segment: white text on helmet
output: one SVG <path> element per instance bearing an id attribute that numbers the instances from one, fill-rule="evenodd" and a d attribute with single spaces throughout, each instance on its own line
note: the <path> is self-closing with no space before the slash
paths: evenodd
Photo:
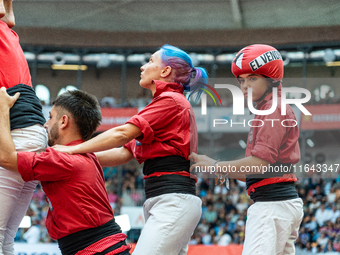
<path id="1" fill-rule="evenodd" d="M 269 51 L 264 53 L 253 60 L 249 63 L 250 67 L 251 67 L 252 71 L 255 71 L 262 66 L 272 61 L 277 60 L 282 60 L 282 58 L 280 54 L 277 50 L 272 50 L 274 51 Z"/>

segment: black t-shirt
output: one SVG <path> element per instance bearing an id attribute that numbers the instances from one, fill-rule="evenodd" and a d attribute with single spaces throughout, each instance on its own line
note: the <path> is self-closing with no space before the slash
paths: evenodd
<path id="1" fill-rule="evenodd" d="M 43 115 L 42 110 L 42 106 L 39 99 L 32 88 L 24 84 L 20 84 L 13 87 L 7 89 L 7 93 L 12 96 L 17 92 L 20 92 L 20 96 L 14 105 L 10 110 L 10 126 L 11 130 L 28 127 L 33 125 L 38 124 L 44 125 L 46 121 Z"/>

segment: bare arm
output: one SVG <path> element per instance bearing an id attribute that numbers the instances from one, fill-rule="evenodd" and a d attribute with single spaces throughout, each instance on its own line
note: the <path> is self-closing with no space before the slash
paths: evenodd
<path id="1" fill-rule="evenodd" d="M 96 152 L 95 154 L 98 159 L 98 160 L 102 167 L 116 166 L 119 165 L 125 164 L 127 163 L 134 158 L 132 153 L 127 149 L 123 147 L 119 147 L 121 148 L 116 148 L 105 151 L 100 152 Z"/>
<path id="2" fill-rule="evenodd" d="M 0 108 L 0 145 L 1 143 L 0 150 L 0 166 L 6 169 L 11 171 L 18 172 L 17 161 L 17 153 L 11 136 L 10 129 L 9 109 L 13 106 L 15 102 L 21 94 L 17 93 L 12 97 L 9 96 L 6 91 L 6 88 L 2 87 L 0 90 L 0 103 L 1 101 Z"/>
<path id="3" fill-rule="evenodd" d="M 218 162 L 217 165 L 226 168 L 230 166 L 235 166 L 236 168 L 236 172 L 230 171 L 228 176 L 236 179 L 245 181 L 246 175 L 258 174 L 262 174 L 264 170 L 263 166 L 268 167 L 269 163 L 269 162 L 255 156 L 249 156 L 238 160 Z M 247 168 L 252 169 L 252 171 L 248 171 Z"/>
<path id="4" fill-rule="evenodd" d="M 138 136 L 142 135 L 140 128 L 132 124 L 128 123 L 118 127 L 113 128 L 104 132 L 97 136 L 83 143 L 73 146 L 67 146 L 57 145 L 53 146 L 54 149 L 63 152 L 70 154 L 86 153 L 103 151 L 119 147 L 125 144 Z"/>
<path id="5" fill-rule="evenodd" d="M 246 175 L 257 174 L 262 174 L 264 169 L 263 170 L 263 166 L 267 167 L 269 164 L 269 162 L 255 156 L 250 156 L 238 160 L 228 161 L 221 161 L 215 164 L 216 171 L 221 169 L 223 173 L 227 174 L 228 172 L 228 177 L 234 178 L 245 182 Z M 195 163 L 190 167 L 190 171 L 199 172 L 201 167 L 211 167 L 215 160 L 208 157 L 204 155 L 198 155 L 195 153 L 190 154 L 190 160 Z M 251 171 L 247 171 L 248 168 L 253 170 Z"/>

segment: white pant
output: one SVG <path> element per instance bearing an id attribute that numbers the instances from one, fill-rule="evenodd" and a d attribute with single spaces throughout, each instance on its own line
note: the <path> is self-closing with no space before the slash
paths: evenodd
<path id="1" fill-rule="evenodd" d="M 19 173 L 12 172 L 0 167 L 0 255 L 14 255 L 14 238 L 15 236 L 21 221 L 26 212 L 32 197 L 32 195 L 39 181 L 24 182 Z M 47 146 L 47 134 L 44 128 L 40 125 L 35 125 L 30 127 L 12 130 L 11 134 L 17 151 L 27 151 L 40 152 L 45 150 Z"/>
<path id="2" fill-rule="evenodd" d="M 245 233 L 245 240 L 242 255 L 295 255 L 295 248 L 294 243 L 298 236 L 299 227 L 303 217 L 303 204 L 301 198 L 272 202 L 257 202 L 249 207 L 247 214 L 246 228 Z"/>
<path id="3" fill-rule="evenodd" d="M 132 255 L 182 255 L 187 254 L 189 240 L 200 219 L 202 211 L 201 206 L 201 199 L 193 195 L 174 193 L 170 193 L 147 199 L 143 205 L 144 209 L 145 224 L 134 251 Z"/>

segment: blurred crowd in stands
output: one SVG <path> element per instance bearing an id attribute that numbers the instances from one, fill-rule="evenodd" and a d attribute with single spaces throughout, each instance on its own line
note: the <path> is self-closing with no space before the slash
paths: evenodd
<path id="1" fill-rule="evenodd" d="M 323 173 L 312 173 L 306 177 L 300 178 L 297 183 L 297 190 L 304 203 L 304 215 L 296 244 L 297 254 L 313 254 L 325 252 L 340 252 L 340 175 L 327 176 Z M 202 200 L 202 217 L 190 241 L 190 245 L 201 244 L 208 245 L 215 244 L 223 246 L 230 244 L 243 244 L 245 236 L 246 212 L 252 202 L 246 192 L 245 183 L 234 180 L 230 180 L 230 190 L 226 189 L 225 185 L 216 184 L 214 179 L 205 179 L 199 178 L 197 185 L 197 194 Z M 116 215 L 119 215 L 121 206 L 142 206 L 144 200 L 142 167 L 134 160 L 127 164 L 117 167 L 103 169 L 110 203 Z M 33 226 L 29 229 L 20 229 L 17 234 L 16 241 L 37 242 L 53 242 L 48 235 L 44 223 L 48 209 L 44 193 L 38 185 L 26 215 L 31 216 Z M 139 230 L 130 236 L 130 241 L 135 242 L 138 238 Z"/>
<path id="2" fill-rule="evenodd" d="M 296 187 L 300 196 L 303 200 L 304 204 L 304 215 L 296 244 L 297 254 L 312 254 L 326 252 L 340 252 L 340 175 L 335 178 L 324 176 L 318 173 L 312 173 L 308 178 L 300 178 Z M 216 244 L 220 245 L 237 244 L 242 244 L 244 240 L 246 217 L 246 213 L 247 209 L 252 203 L 248 196 L 243 182 L 235 181 L 231 181 L 231 186 L 228 193 L 224 186 L 215 185 L 214 190 L 211 189 L 211 179 L 201 180 L 198 186 L 198 193 L 202 200 L 203 206 L 203 211 L 202 218 L 192 237 L 191 244 Z"/>

